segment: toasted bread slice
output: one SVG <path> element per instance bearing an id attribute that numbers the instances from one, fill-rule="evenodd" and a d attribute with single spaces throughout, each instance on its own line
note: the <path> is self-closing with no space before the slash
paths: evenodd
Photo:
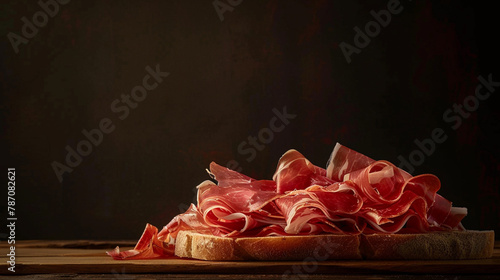
<path id="1" fill-rule="evenodd" d="M 301 236 L 282 236 L 260 237 L 250 237 L 238 238 L 220 237 L 187 231 L 180 231 L 177 237 L 175 251 L 175 255 L 182 257 L 206 260 L 263 260 L 273 260 L 277 261 L 284 260 L 302 260 L 308 257 L 312 257 L 318 260 L 337 259 L 361 259 L 360 246 L 358 237 L 354 235 L 323 235 Z"/>
<path id="2" fill-rule="evenodd" d="M 189 231 L 180 231 L 176 239 L 175 254 L 180 257 L 218 261 L 253 260 L 271 261 L 300 260 L 311 258 L 316 260 L 365 259 L 415 259 L 426 260 L 449 259 L 471 259 L 488 258 L 492 256 L 494 244 L 494 231 L 460 231 L 412 234 L 383 234 L 361 235 L 334 235 L 288 236 L 256 237 L 221 237 Z"/>
<path id="3" fill-rule="evenodd" d="M 493 254 L 494 242 L 494 231 L 452 231 L 450 232 L 438 232 L 419 234 L 383 234 L 361 235 L 361 250 L 365 258 L 370 259 L 417 259 L 421 260 L 472 259 L 490 258 Z"/>

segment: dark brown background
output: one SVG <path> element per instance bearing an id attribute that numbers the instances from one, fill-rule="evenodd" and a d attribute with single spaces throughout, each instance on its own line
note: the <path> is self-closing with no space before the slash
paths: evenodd
<path id="1" fill-rule="evenodd" d="M 259 179 L 271 178 L 280 155 L 290 148 L 296 148 L 317 165 L 324 166 L 336 141 L 377 159 L 384 159 L 397 163 L 399 154 L 405 157 L 416 148 L 414 140 L 428 138 L 435 127 L 443 128 L 448 136 L 413 174 L 434 173 L 442 180 L 441 194 L 470 211 L 463 224 L 470 229 L 500 229 L 498 199 L 500 147 L 499 142 L 498 91 L 484 101 L 456 131 L 442 118 L 445 111 L 474 93 L 478 75 L 492 75 L 498 81 L 498 43 L 494 43 L 498 28 L 493 9 L 480 3 L 472 4 L 462 1 L 401 1 L 403 9 L 360 53 L 352 56 L 352 63 L 347 63 L 338 44 L 342 42 L 353 44 L 354 26 L 363 28 L 372 18 L 369 10 L 385 9 L 388 1 L 319 1 L 244 1 L 220 20 L 211 1 L 74 1 L 60 6 L 60 10 L 16 55 L 7 37 L 8 32 L 21 33 L 21 17 L 31 18 L 40 8 L 36 1 L 1 1 L 1 35 L 1 168 L 16 167 L 16 211 L 18 219 L 16 233 L 18 239 L 87 239 L 138 238 L 147 222 L 162 227 L 194 198 L 193 188 L 208 177 L 205 170 L 212 160 L 224 165 L 231 160 L 237 161 L 244 173 Z M 85 138 L 80 131 L 97 128 L 101 118 L 110 118 L 116 127 L 60 184 L 51 166 L 52 161 L 64 162 L 66 145 L 74 147 Z M 156 64 L 170 75 L 122 121 L 110 108 L 111 102 L 141 83 L 148 65 L 154 68 Z M 297 117 L 249 162 L 248 155 L 238 152 L 238 145 L 268 126 L 275 108 L 281 111 L 284 106 Z M 2 217 L 6 216 L 6 205 L 0 206 Z M 5 226 L 1 237 L 7 237 Z"/>

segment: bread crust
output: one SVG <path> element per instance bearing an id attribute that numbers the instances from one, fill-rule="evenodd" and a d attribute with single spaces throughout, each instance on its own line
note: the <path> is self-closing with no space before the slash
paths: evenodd
<path id="1" fill-rule="evenodd" d="M 438 232 L 415 234 L 383 234 L 361 235 L 361 248 L 364 258 L 369 259 L 402 259 L 425 260 L 443 260 L 476 259 L 489 258 L 493 255 L 494 241 L 494 231 L 452 231 L 448 232 Z"/>
<path id="2" fill-rule="evenodd" d="M 225 261 L 230 260 L 254 260 L 269 261 L 302 260 L 306 258 L 311 257 L 317 260 L 340 259 L 362 259 L 358 237 L 354 235 L 323 235 L 301 236 L 282 236 L 237 238 L 219 237 L 207 234 L 203 234 L 186 231 L 181 231 L 178 235 L 176 242 L 175 254 L 180 257 L 195 258 L 195 259 Z"/>
<path id="3" fill-rule="evenodd" d="M 249 260 L 272 261 L 301 260 L 309 258 L 319 261 L 327 260 L 370 259 L 404 259 L 427 260 L 462 259 L 472 259 L 489 258 L 493 255 L 494 239 L 494 231 L 458 231 L 415 234 L 382 234 L 360 235 L 334 235 L 290 236 L 255 237 L 234 238 L 228 237 L 221 237 L 189 231 L 180 231 L 176 239 L 175 254 L 180 257 L 217 261 L 228 261 Z"/>

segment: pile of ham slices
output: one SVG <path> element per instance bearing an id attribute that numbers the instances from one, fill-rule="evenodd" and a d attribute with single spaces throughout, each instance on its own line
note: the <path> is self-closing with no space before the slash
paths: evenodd
<path id="1" fill-rule="evenodd" d="M 467 214 L 466 208 L 452 207 L 452 203 L 439 195 L 440 181 L 436 176 L 429 174 L 413 176 L 386 161 L 377 161 L 337 143 L 325 169 L 315 166 L 296 150 L 290 150 L 281 157 L 272 180 L 257 180 L 211 162 L 209 173 L 219 184 L 207 180 L 198 185 L 197 205 L 192 204 L 186 212 L 175 217 L 159 233 L 157 228 L 149 224 L 133 250 L 120 252 L 118 247 L 107 254 L 116 259 L 144 259 L 174 256 L 175 238 L 180 230 L 193 230 L 223 237 L 256 237 L 290 235 L 336 234 L 407 233 L 454 230 L 464 230 L 461 221 Z"/>

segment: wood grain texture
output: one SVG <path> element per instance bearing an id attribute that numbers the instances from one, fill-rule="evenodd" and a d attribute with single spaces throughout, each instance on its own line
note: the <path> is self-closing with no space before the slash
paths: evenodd
<path id="1" fill-rule="evenodd" d="M 267 279 L 265 280 L 283 279 L 282 275 L 268 274 L 226 274 L 224 275 L 218 274 L 134 274 L 49 274 L 39 274 L 35 275 L 19 275 L 14 280 L 30 280 L 34 279 L 41 280 L 49 280 L 60 279 L 64 280 L 73 279 L 78 280 L 101 279 L 116 279 L 129 280 L 138 279 L 142 280 L 165 279 L 199 280 L 228 280 L 241 279 L 258 280 Z M 326 274 L 312 274 L 303 279 L 312 280 L 323 280 L 327 279 L 344 280 L 429 280 L 478 280 L 478 275 L 389 275 L 348 275 Z M 497 280 L 499 275 L 481 275 L 481 280 Z"/>
<path id="2" fill-rule="evenodd" d="M 500 241 L 495 243 L 494 255 L 491 259 L 477 260 L 443 261 L 371 261 L 367 260 L 353 261 L 327 261 L 317 262 L 312 260 L 304 261 L 249 261 L 245 262 L 235 261 L 221 261 L 217 262 L 185 259 L 128 260 L 118 261 L 112 259 L 105 254 L 105 250 L 110 250 L 120 242 L 114 241 L 99 243 L 89 242 L 89 244 L 109 245 L 107 249 L 96 249 L 66 248 L 76 242 L 32 241 L 19 241 L 16 248 L 16 274 L 52 274 L 56 273 L 85 274 L 109 274 L 118 275 L 158 273 L 181 274 L 265 274 L 279 275 L 288 274 L 292 276 L 311 274 L 355 274 L 359 275 L 392 274 L 416 274 L 427 275 L 436 274 L 440 275 L 465 274 L 473 275 L 486 274 L 500 274 Z M 0 266 L 0 275 L 13 275 L 7 269 L 7 264 L 3 262 Z M 4 251 L 8 248 L 3 244 L 0 248 Z M 125 247 L 121 249 L 128 249 L 132 247 Z M 124 241 L 122 244 L 131 244 Z"/>

